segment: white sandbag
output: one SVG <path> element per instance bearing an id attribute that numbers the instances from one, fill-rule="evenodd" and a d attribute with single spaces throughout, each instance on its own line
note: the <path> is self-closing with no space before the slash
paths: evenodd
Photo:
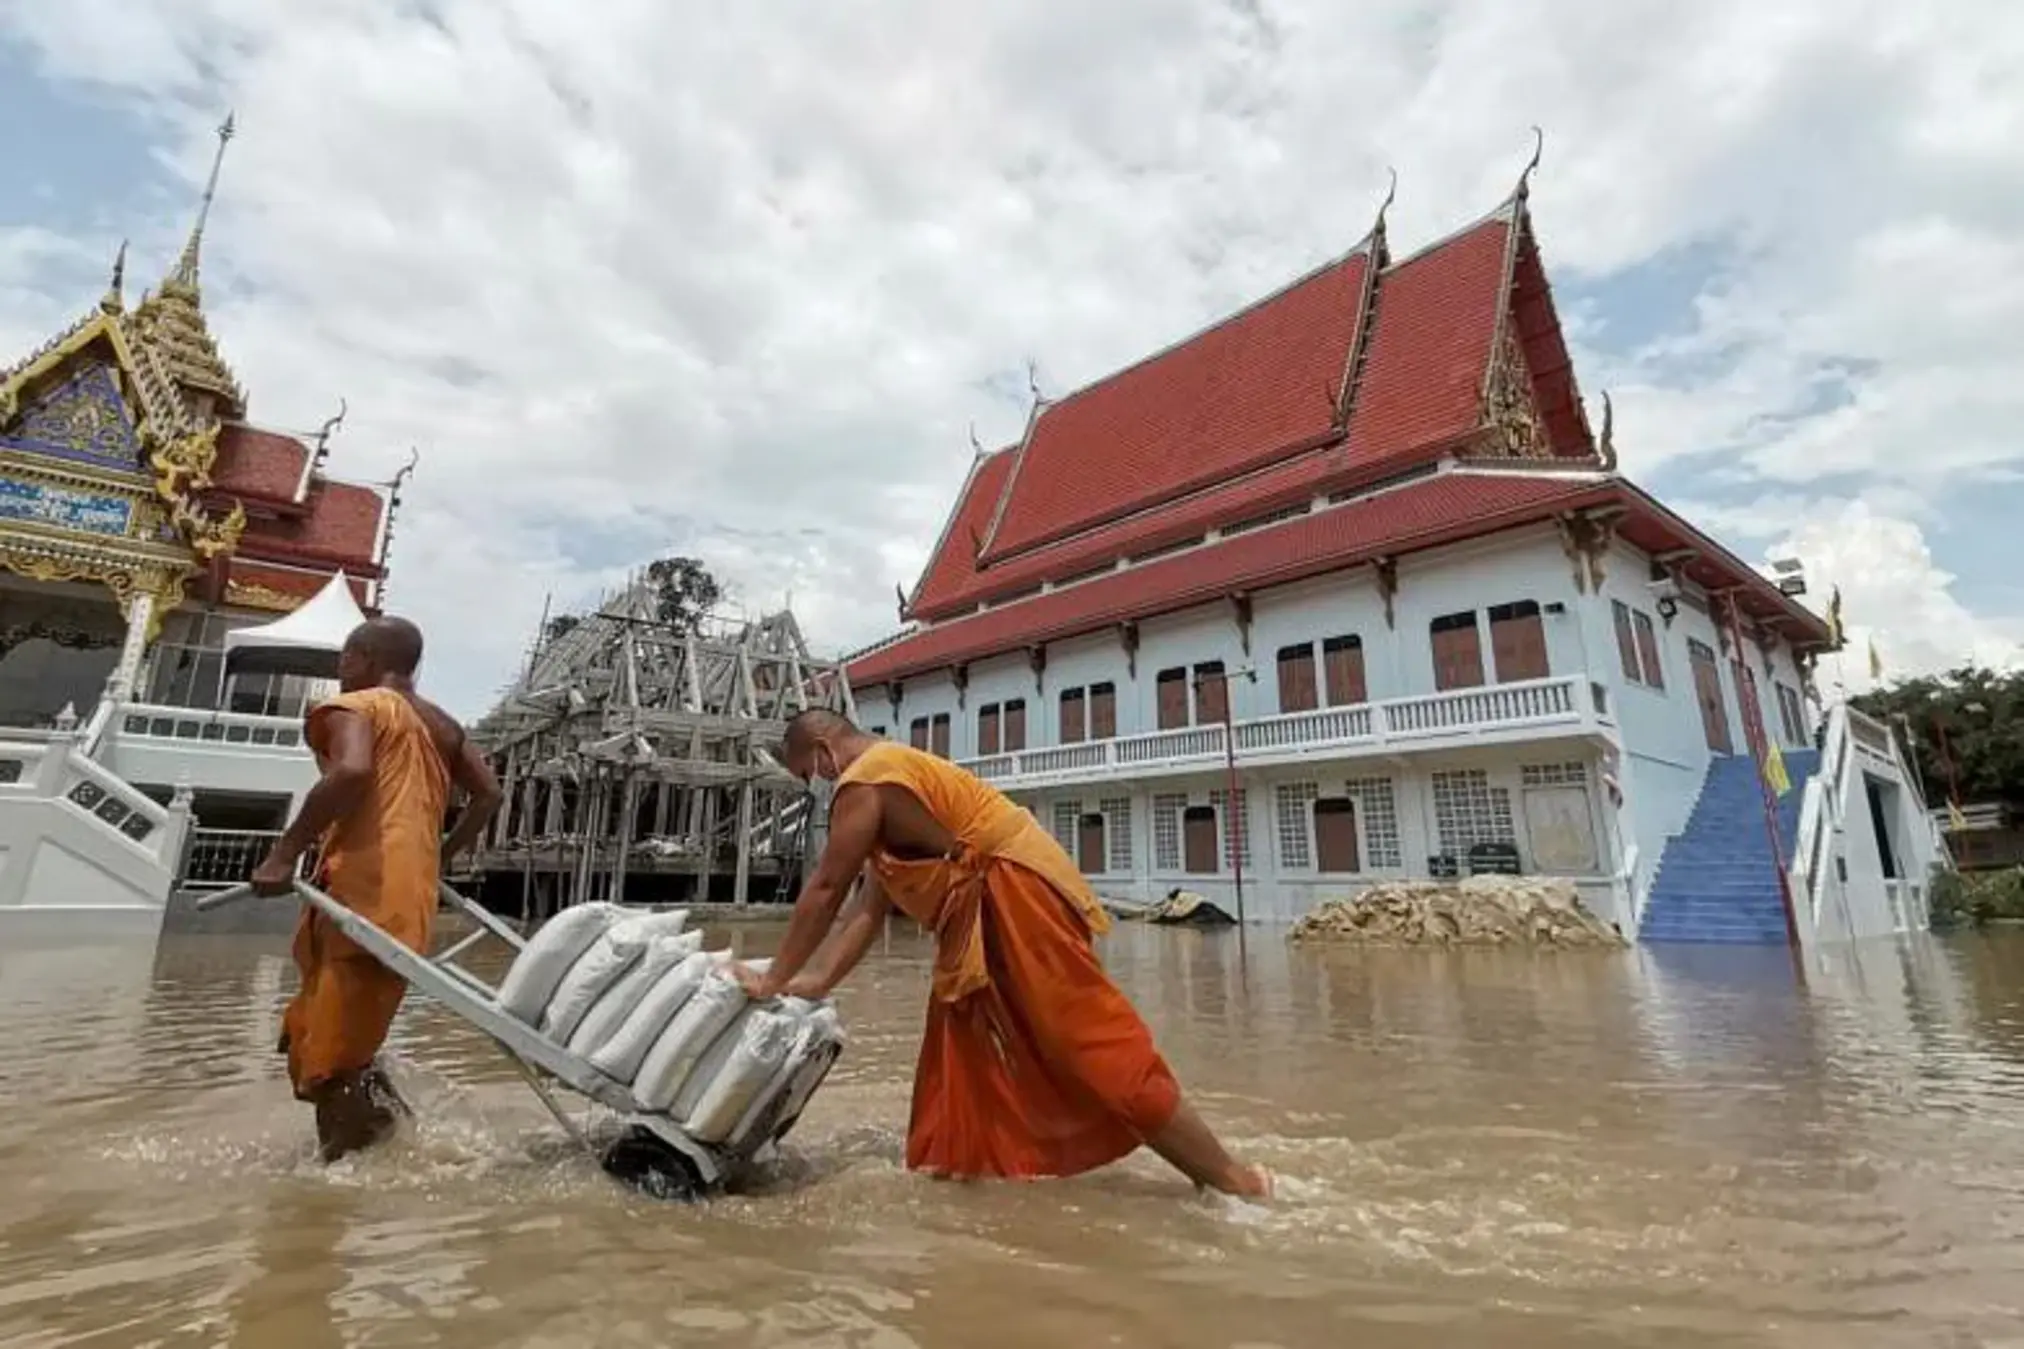
<path id="1" fill-rule="evenodd" d="M 642 1063 L 679 1011 L 721 961 L 719 957 L 697 951 L 660 976 L 615 1032 L 588 1055 L 593 1066 L 616 1081 L 631 1082 L 640 1071 Z"/>
<path id="2" fill-rule="evenodd" d="M 746 993 L 725 968 L 729 959 L 720 954 L 715 964 L 648 1053 L 633 1081 L 633 1096 L 645 1111 L 667 1113 L 695 1066 L 721 1032 L 750 1004 Z M 750 962 L 761 969 L 765 962 Z"/>
<path id="3" fill-rule="evenodd" d="M 649 944 L 658 936 L 678 934 L 686 920 L 686 911 L 678 911 L 627 918 L 608 927 L 569 969 L 552 995 L 540 1022 L 543 1034 L 559 1044 L 566 1044 L 593 1005 L 643 956 Z"/>
<path id="4" fill-rule="evenodd" d="M 792 1090 L 797 1077 L 814 1053 L 824 1045 L 842 1040 L 841 1021 L 830 1003 L 801 1004 L 807 1011 L 799 1021 L 794 1041 L 784 1061 L 753 1096 L 735 1126 L 725 1136 L 734 1149 L 745 1149 L 754 1142 L 750 1135 L 760 1122 L 760 1116 L 783 1094 Z"/>
<path id="5" fill-rule="evenodd" d="M 707 1071 L 719 1047 L 714 1045 L 677 1097 L 674 1113 L 694 1139 L 714 1145 L 727 1138 L 756 1098 L 785 1065 L 798 1040 L 802 1019 L 783 1011 L 755 1006 L 733 1030 L 721 1035 L 719 1043 L 730 1048 L 725 1061 L 713 1071 Z M 692 1103 L 687 1100 L 693 1090 L 697 1098 Z"/>
<path id="6" fill-rule="evenodd" d="M 658 936 L 650 942 L 641 958 L 597 999 L 570 1037 L 567 1045 L 572 1053 L 588 1059 L 618 1031 L 632 1012 L 666 973 L 700 950 L 704 935 L 700 932 Z"/>
<path id="7" fill-rule="evenodd" d="M 616 905 L 604 903 L 587 903 L 567 908 L 545 923 L 517 956 L 500 987 L 496 998 L 502 1010 L 531 1025 L 538 1025 L 557 988 L 577 961 L 624 912 Z"/>

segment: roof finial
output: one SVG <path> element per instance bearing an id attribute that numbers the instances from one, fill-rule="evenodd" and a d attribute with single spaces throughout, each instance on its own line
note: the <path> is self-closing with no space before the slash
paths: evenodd
<path id="1" fill-rule="evenodd" d="M 1372 231 L 1373 238 L 1382 238 L 1386 225 L 1386 217 L 1389 207 L 1395 202 L 1398 183 L 1398 175 L 1395 168 L 1388 168 L 1389 182 L 1387 194 L 1380 205 Z"/>
<path id="2" fill-rule="evenodd" d="M 1598 458 L 1605 471 L 1614 472 L 1617 466 L 1617 455 L 1613 442 L 1613 405 L 1608 390 L 1602 390 L 1603 408 L 1603 426 L 1598 440 L 1597 449 Z"/>
<path id="3" fill-rule="evenodd" d="M 976 458 L 983 458 L 986 452 L 977 434 L 974 421 L 969 424 L 969 438 Z"/>
<path id="4" fill-rule="evenodd" d="M 1531 129 L 1535 137 L 1535 148 L 1530 160 L 1521 175 L 1514 195 L 1515 199 L 1522 201 L 1528 196 L 1530 178 L 1540 165 L 1543 154 L 1544 137 L 1542 128 L 1534 124 Z"/>
<path id="5" fill-rule="evenodd" d="M 214 199 L 226 146 L 235 133 L 235 117 L 229 113 L 217 130 L 218 143 L 195 223 L 170 280 L 194 293 L 198 288 L 201 243 L 209 212 Z"/>
<path id="6" fill-rule="evenodd" d="M 107 291 L 101 301 L 100 307 L 106 314 L 117 314 L 123 310 L 123 283 L 128 241 L 123 239 L 117 251 Z"/>
<path id="7" fill-rule="evenodd" d="M 1038 377 L 1038 361 L 1030 357 L 1026 363 L 1029 387 L 1035 406 L 1042 404 L 1046 401 L 1039 384 Z"/>

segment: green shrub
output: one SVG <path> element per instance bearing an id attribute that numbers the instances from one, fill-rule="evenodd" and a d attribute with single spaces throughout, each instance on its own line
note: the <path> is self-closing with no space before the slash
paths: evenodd
<path id="1" fill-rule="evenodd" d="M 1978 926 L 1994 921 L 2024 921 L 2024 866 L 1994 871 L 1965 873 L 1948 870 L 1935 871 L 1929 891 L 1931 920 L 1933 927 Z"/>

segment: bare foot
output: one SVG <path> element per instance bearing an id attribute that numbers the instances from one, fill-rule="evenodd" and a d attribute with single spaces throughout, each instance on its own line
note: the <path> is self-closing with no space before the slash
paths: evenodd
<path id="1" fill-rule="evenodd" d="M 1233 1180 L 1235 1184 L 1228 1192 L 1238 1197 L 1259 1202 L 1270 1202 L 1274 1195 L 1274 1182 L 1271 1173 L 1262 1166 L 1246 1165 L 1238 1168 Z"/>

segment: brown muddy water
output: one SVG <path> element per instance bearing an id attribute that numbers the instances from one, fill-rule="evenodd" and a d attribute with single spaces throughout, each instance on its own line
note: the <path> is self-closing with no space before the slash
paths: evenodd
<path id="1" fill-rule="evenodd" d="M 1802 992 L 1778 953 L 1484 954 L 1289 950 L 1279 936 L 1127 929 L 1108 939 L 1107 956 L 1211 1120 L 1281 1175 L 1281 1199 L 1269 1210 L 1197 1198 L 1145 1156 L 1074 1182 L 962 1186 L 907 1176 L 897 1162 L 927 970 L 925 945 L 897 934 L 840 996 L 853 1043 L 759 1193 L 689 1210 L 628 1198 L 580 1158 L 487 1041 L 418 999 L 398 1023 L 395 1065 L 422 1119 L 380 1154 L 326 1171 L 309 1162 L 310 1121 L 290 1099 L 272 1045 L 292 971 L 276 940 L 171 937 L 160 944 L 0 942 L 0 1347 L 274 1346 L 1047 1346 L 1264 1346 L 2024 1345 L 2024 936 L 1884 945 L 1812 972 Z M 734 939 L 763 951 L 778 935 L 746 928 Z"/>

